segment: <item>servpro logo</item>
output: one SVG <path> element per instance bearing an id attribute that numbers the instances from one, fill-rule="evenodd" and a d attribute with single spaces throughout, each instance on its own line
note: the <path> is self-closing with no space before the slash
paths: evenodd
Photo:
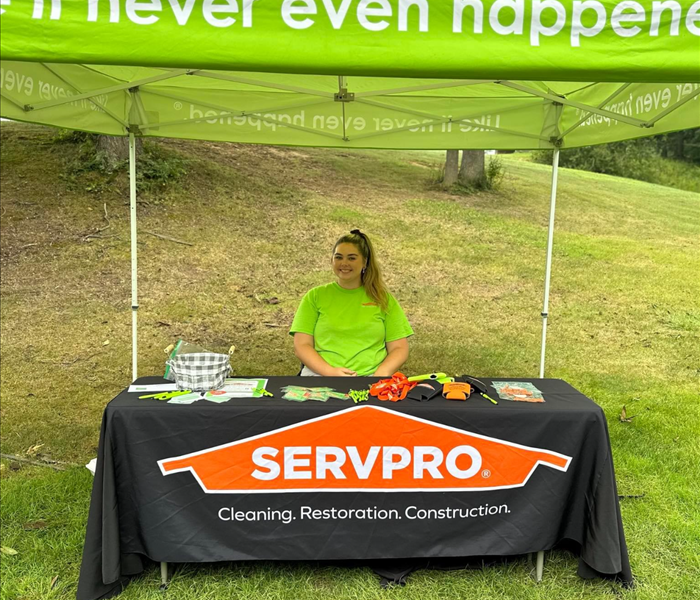
<path id="1" fill-rule="evenodd" d="M 261 493 L 319 491 L 349 491 L 360 492 L 383 491 L 480 491 L 522 487 L 540 464 L 566 472 L 572 457 L 546 450 L 529 447 L 468 432 L 376 406 L 359 406 L 220 446 L 181 456 L 157 461 L 163 475 L 190 471 L 206 493 Z"/>

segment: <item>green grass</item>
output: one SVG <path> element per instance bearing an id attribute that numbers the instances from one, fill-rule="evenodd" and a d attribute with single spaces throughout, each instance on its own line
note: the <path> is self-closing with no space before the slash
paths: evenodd
<path id="1" fill-rule="evenodd" d="M 140 373 L 162 373 L 165 347 L 180 337 L 218 351 L 236 344 L 235 374 L 290 374 L 299 369 L 287 330 L 301 295 L 312 286 L 330 281 L 329 252 L 334 239 L 356 226 L 373 236 L 389 286 L 402 304 L 416 332 L 406 370 L 516 377 L 537 375 L 551 169 L 506 155 L 507 176 L 500 191 L 459 197 L 433 188 L 431 181 L 443 155 L 436 153 L 273 148 L 229 144 L 162 141 L 165 151 L 186 161 L 188 176 L 160 191 L 141 195 L 139 207 Z M 302 565 L 185 566 L 177 572 L 167 596 L 181 600 L 232 598 L 281 599 L 625 598 L 631 600 L 690 599 L 700 586 L 700 195 L 645 183 L 562 168 L 558 195 L 548 341 L 547 376 L 563 378 L 602 405 L 608 420 L 620 494 L 644 496 L 620 501 L 637 589 L 625 591 L 603 581 L 586 582 L 576 577 L 576 558 L 562 551 L 548 555 L 543 584 L 534 584 L 524 559 L 482 571 L 416 572 L 405 589 L 380 590 L 370 570 Z M 128 188 L 123 174 L 95 186 L 95 175 L 66 177 L 78 147 L 53 143 L 50 129 L 2 123 L 1 319 L 1 451 L 17 455 L 32 453 L 82 465 L 95 455 L 101 415 L 106 403 L 129 382 L 131 329 Z M 16 555 L 1 555 L 2 600 L 69 599 L 75 594 L 92 479 L 83 467 L 61 472 L 28 466 L 15 471 L 2 461 L 2 545 L 18 550 Z M 153 568 L 133 581 L 121 597 L 141 600 L 161 598 L 158 572 Z M 145 234 L 145 229 L 189 241 L 195 246 L 180 245 Z M 622 424 L 618 417 L 623 404 L 636 419 Z M 86 237 L 109 224 L 96 238 Z M 274 295 L 280 304 L 264 302 Z"/>

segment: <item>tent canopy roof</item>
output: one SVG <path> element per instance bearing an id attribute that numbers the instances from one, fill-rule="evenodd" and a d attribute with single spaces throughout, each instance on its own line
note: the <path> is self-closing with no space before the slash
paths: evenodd
<path id="1" fill-rule="evenodd" d="M 274 2 L 182 0 L 94 0 L 84 3 L 40 0 L 2 5 L 2 117 L 107 134 L 185 138 L 272 144 L 348 147 L 444 149 L 449 148 L 527 149 L 597 144 L 700 126 L 700 2 L 670 0 L 661 8 L 650 2 L 589 2 L 584 9 L 572 0 L 454 0 L 445 3 L 426 0 L 278 0 Z"/>

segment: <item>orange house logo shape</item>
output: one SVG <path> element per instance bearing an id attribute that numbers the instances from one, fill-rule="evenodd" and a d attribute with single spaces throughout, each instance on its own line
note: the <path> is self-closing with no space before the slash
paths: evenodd
<path id="1" fill-rule="evenodd" d="M 521 445 L 465 431 L 380 407 L 367 405 L 351 408 L 227 444 L 181 456 L 159 460 L 158 464 L 163 475 L 190 471 L 206 493 L 269 493 L 323 491 L 331 492 L 482 491 L 523 487 L 540 464 L 566 473 L 572 458 L 555 452 Z"/>

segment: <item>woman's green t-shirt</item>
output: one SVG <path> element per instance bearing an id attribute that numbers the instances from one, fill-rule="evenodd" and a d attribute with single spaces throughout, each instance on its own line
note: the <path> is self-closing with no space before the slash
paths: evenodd
<path id="1" fill-rule="evenodd" d="M 413 331 L 403 311 L 393 295 L 389 294 L 387 310 L 383 311 L 367 294 L 363 286 L 350 290 L 341 287 L 337 282 L 311 289 L 303 298 L 296 313 L 289 334 L 300 332 L 314 336 L 314 348 L 330 366 L 352 369 L 360 376 L 372 375 L 387 356 L 386 343 L 410 336 Z"/>

